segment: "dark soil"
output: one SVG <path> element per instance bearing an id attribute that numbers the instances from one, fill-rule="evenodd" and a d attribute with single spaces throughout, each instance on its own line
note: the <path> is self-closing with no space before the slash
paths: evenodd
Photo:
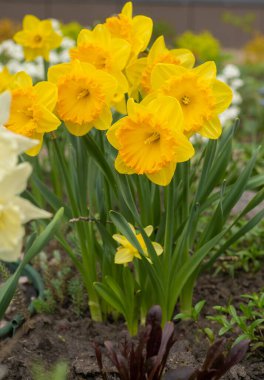
<path id="1" fill-rule="evenodd" d="M 36 315 L 26 321 L 13 338 L 6 338 L 0 342 L 0 379 L 15 379 L 28 380 L 33 378 L 31 372 L 33 363 L 40 363 L 49 368 L 59 361 L 64 360 L 69 364 L 69 379 L 100 379 L 92 342 L 97 341 L 101 346 L 106 339 L 116 342 L 126 335 L 125 325 L 120 322 L 115 324 L 108 323 L 100 324 L 92 322 L 88 317 L 82 318 L 77 318 L 70 308 L 65 309 L 61 308 L 57 313 L 48 316 Z M 239 296 L 242 294 L 255 292 L 264 287 L 264 270 L 257 273 L 237 273 L 237 277 L 233 279 L 228 275 L 222 274 L 215 277 L 211 275 L 204 275 L 197 285 L 194 298 L 195 303 L 202 299 L 206 299 L 206 305 L 202 313 L 201 325 L 215 327 L 205 319 L 205 314 L 213 314 L 212 305 L 226 305 L 230 299 L 235 306 L 239 304 Z M 177 340 L 172 350 L 168 363 L 168 368 L 175 368 L 179 366 L 186 365 L 197 367 L 204 359 L 208 345 L 206 338 L 199 332 L 197 326 L 190 322 L 181 322 L 176 324 Z M 234 367 L 223 379 L 228 380 L 264 380 L 264 360 L 259 357 L 249 356 L 240 364 Z M 109 362 L 105 361 L 105 366 L 108 372 L 112 375 L 112 379 L 116 378 L 114 369 Z"/>

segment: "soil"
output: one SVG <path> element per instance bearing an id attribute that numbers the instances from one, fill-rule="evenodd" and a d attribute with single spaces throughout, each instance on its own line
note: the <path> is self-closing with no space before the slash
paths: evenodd
<path id="1" fill-rule="evenodd" d="M 86 379 L 100 379 L 93 346 L 95 340 L 101 346 L 106 339 L 116 342 L 126 336 L 126 328 L 122 322 L 101 324 L 92 322 L 89 317 L 78 318 L 68 306 L 66 310 L 62 308 L 53 315 L 36 315 L 27 320 L 12 338 L 6 338 L 0 342 L 0 379 L 32 380 L 32 364 L 39 363 L 49 368 L 59 361 L 66 361 L 69 366 L 69 380 Z M 239 296 L 242 294 L 255 292 L 264 287 L 264 268 L 257 273 L 238 273 L 235 279 L 226 274 L 220 274 L 214 277 L 208 274 L 201 277 L 197 285 L 194 297 L 195 303 L 202 299 L 207 301 L 201 316 L 201 324 L 215 328 L 205 317 L 207 313 L 212 314 L 212 305 L 226 305 L 230 299 L 235 306 L 239 304 Z M 176 324 L 177 341 L 172 350 L 168 362 L 168 369 L 186 365 L 196 367 L 203 362 L 208 345 L 206 338 L 198 333 L 198 329 L 193 322 L 181 322 Z M 264 358 L 249 356 L 241 363 L 234 367 L 230 371 L 223 379 L 228 380 L 264 380 Z M 106 359 L 105 366 L 112 379 L 116 379 L 115 370 Z"/>

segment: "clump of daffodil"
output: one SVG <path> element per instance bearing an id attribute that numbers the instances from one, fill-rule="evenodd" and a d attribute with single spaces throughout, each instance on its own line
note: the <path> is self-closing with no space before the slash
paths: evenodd
<path id="1" fill-rule="evenodd" d="M 157 64 L 153 70 L 151 80 L 152 88 L 155 94 L 161 94 L 171 96 L 178 100 L 182 109 L 184 117 L 184 132 L 188 137 L 196 133 L 200 134 L 204 137 L 211 139 L 216 139 L 221 135 L 222 129 L 218 115 L 228 108 L 232 100 L 232 90 L 228 85 L 216 79 L 216 66 L 214 62 L 207 62 L 192 69 L 170 64 Z"/>
<path id="2" fill-rule="evenodd" d="M 64 122 L 69 132 L 76 136 L 80 136 L 84 135 L 94 127 L 101 130 L 107 129 L 111 125 L 112 119 L 112 115 L 110 105 L 117 89 L 117 80 L 111 75 L 104 71 L 96 69 L 93 65 L 76 60 L 69 63 L 56 65 L 50 68 L 48 72 L 48 80 L 58 85 L 58 100 L 56 108 L 57 114 Z"/>
<path id="3" fill-rule="evenodd" d="M 10 88 L 10 84 L 12 83 L 14 75 L 10 73 L 7 67 L 4 67 L 2 71 L 0 73 L 0 93 L 1 93 L 5 91 Z"/>
<path id="4" fill-rule="evenodd" d="M 149 42 L 151 37 L 153 27 L 153 23 L 151 18 L 142 15 L 138 15 L 133 18 L 133 7 L 132 2 L 127 2 L 122 9 L 121 13 L 116 16 L 114 16 L 107 18 L 105 24 L 107 28 L 114 37 L 122 38 L 130 43 L 131 47 L 131 55 L 136 56 L 147 48 Z"/>
<path id="5" fill-rule="evenodd" d="M 0 126 L 0 259 L 6 261 L 14 261 L 18 259 L 21 252 L 25 232 L 23 224 L 33 219 L 44 218 L 50 217 L 51 214 L 36 207 L 27 200 L 19 197 L 19 194 L 26 190 L 27 182 L 29 176 L 32 170 L 30 164 L 26 162 L 17 165 L 18 155 L 26 150 L 30 149 L 39 142 L 15 134 Z M 4 93 L 0 95 L 0 125 L 5 123 L 9 117 L 10 99 L 10 93 Z"/>
<path id="6" fill-rule="evenodd" d="M 132 88 L 131 93 L 133 94 L 139 90 L 139 91 L 143 97 L 150 93 L 151 89 L 151 75 L 154 68 L 158 63 L 167 63 L 175 65 L 179 65 L 188 68 L 192 68 L 195 62 L 195 58 L 191 51 L 184 49 L 173 49 L 171 50 L 167 49 L 163 36 L 159 36 L 153 44 L 149 52 L 147 57 L 144 57 L 137 59 L 132 60 L 126 69 L 126 73 Z"/>
<path id="7" fill-rule="evenodd" d="M 194 155 L 194 150 L 192 145 L 183 132 L 183 113 L 180 104 L 175 98 L 167 96 L 161 96 L 153 97 L 150 95 L 139 104 L 135 103 L 133 99 L 129 99 L 127 106 L 128 115 L 117 122 L 108 130 L 107 137 L 110 143 L 119 151 L 115 163 L 115 167 L 117 171 L 123 174 L 137 174 L 146 175 L 153 182 L 159 185 L 165 186 L 169 184 L 175 171 L 177 162 L 183 162 L 188 160 Z"/>
<path id="8" fill-rule="evenodd" d="M 56 48 L 60 46 L 62 40 L 62 36 L 54 30 L 51 20 L 39 20 L 36 16 L 30 15 L 26 15 L 23 20 L 23 29 L 15 34 L 14 37 L 15 42 L 19 44 L 23 47 L 25 58 L 28 61 L 34 60 L 35 58 L 39 56 L 43 57 L 46 61 L 49 61 L 49 54 L 51 50 Z"/>
<path id="9" fill-rule="evenodd" d="M 129 242 L 125 236 L 118 234 L 114 234 L 113 239 L 117 241 L 121 246 L 117 250 L 115 257 L 115 264 L 126 264 L 133 261 L 135 257 L 136 258 L 141 259 L 141 256 L 137 249 Z M 148 254 L 146 245 L 143 238 L 141 234 L 136 232 L 135 228 L 130 224 L 130 228 L 136 237 L 146 257 L 148 258 Z M 151 242 L 158 256 L 162 254 L 163 250 L 162 246 L 156 242 Z M 149 225 L 144 229 L 148 237 L 152 234 L 153 230 L 153 226 Z"/>
<path id="10" fill-rule="evenodd" d="M 26 151 L 26 153 L 33 156 L 37 154 L 41 148 L 44 133 L 56 130 L 61 123 L 60 121 L 53 113 L 57 100 L 57 87 L 53 84 L 45 81 L 40 82 L 33 86 L 31 77 L 24 72 L 20 72 L 15 74 L 9 87 L 12 94 L 12 98 L 10 116 L 8 120 L 5 124 L 6 128 L 16 133 L 40 141 L 37 145 Z"/>
<path id="11" fill-rule="evenodd" d="M 84 29 L 79 33 L 77 41 L 77 47 L 70 49 L 70 55 L 72 59 L 77 59 L 82 62 L 90 63 L 97 69 L 105 71 L 112 75 L 116 78 L 118 85 L 117 92 L 114 97 L 113 102 L 116 105 L 124 99 L 124 94 L 128 92 L 128 83 L 126 78 L 122 71 L 124 70 L 130 55 L 131 47 L 129 43 L 124 39 L 113 37 L 105 25 L 99 24 L 92 30 Z"/>

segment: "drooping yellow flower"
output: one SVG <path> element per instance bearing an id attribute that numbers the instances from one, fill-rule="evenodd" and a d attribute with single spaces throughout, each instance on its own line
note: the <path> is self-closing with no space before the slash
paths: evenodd
<path id="1" fill-rule="evenodd" d="M 23 20 L 23 30 L 16 33 L 14 37 L 15 42 L 23 46 L 25 58 L 29 61 L 34 60 L 36 57 L 41 56 L 47 61 L 49 60 L 49 56 L 50 50 L 54 49 L 60 46 L 62 40 L 62 36 L 57 33 L 53 28 L 51 20 L 39 20 L 36 16 L 30 15 L 26 15 Z"/>
<path id="2" fill-rule="evenodd" d="M 93 65 L 76 60 L 70 63 L 56 65 L 50 68 L 48 74 L 48 80 L 58 85 L 58 100 L 56 110 L 59 117 L 64 121 L 67 128 L 73 135 L 80 136 L 84 135 L 94 127 L 101 130 L 107 129 L 111 125 L 112 119 L 112 115 L 110 105 L 117 88 L 117 81 L 113 76 L 101 70 L 97 70 Z"/>
<path id="3" fill-rule="evenodd" d="M 121 102 L 124 98 L 124 94 L 128 92 L 128 83 L 126 78 L 122 71 L 124 70 L 130 55 L 131 47 L 127 41 L 123 39 L 113 37 L 105 25 L 99 24 L 92 30 L 84 29 L 79 33 L 77 41 L 77 47 L 70 50 L 70 55 L 72 59 L 78 59 L 79 61 L 89 63 L 95 66 L 97 69 L 105 71 L 112 75 L 116 78 L 118 85 L 117 92 L 113 98 L 113 102 L 115 105 Z"/>
<path id="4" fill-rule="evenodd" d="M 131 52 L 132 56 L 137 56 L 140 52 L 144 51 L 147 47 L 151 37 L 153 27 L 153 23 L 151 18 L 141 15 L 133 17 L 133 9 L 132 2 L 127 2 L 122 9 L 121 13 L 116 16 L 111 17 L 106 19 L 105 25 L 113 36 L 124 39 L 130 43 L 131 47 Z"/>
<path id="5" fill-rule="evenodd" d="M 176 65 L 180 65 L 187 68 L 192 68 L 195 62 L 195 58 L 191 51 L 184 49 L 173 49 L 171 50 L 167 49 L 163 36 L 159 36 L 153 44 L 148 55 L 149 56 L 132 60 L 126 69 L 126 73 L 129 81 L 132 87 L 132 95 L 139 90 L 142 96 L 147 95 L 151 90 L 151 75 L 154 68 L 158 63 L 166 63 Z"/>
<path id="6" fill-rule="evenodd" d="M 176 163 L 189 160 L 194 155 L 194 150 L 192 145 L 183 133 L 183 115 L 181 107 L 175 98 L 167 96 L 161 96 L 153 97 L 150 95 L 139 104 L 135 103 L 133 99 L 129 99 L 127 106 L 128 112 L 128 116 L 121 119 L 112 126 L 107 133 L 107 137 L 110 143 L 119 151 L 115 163 L 115 167 L 117 171 L 123 174 L 144 174 L 154 183 L 164 186 L 168 185 L 172 178 L 176 167 Z"/>
<path id="7" fill-rule="evenodd" d="M 141 255 L 137 250 L 127 239 L 127 238 L 122 235 L 118 234 L 114 234 L 113 239 L 117 241 L 121 246 L 117 250 L 115 257 L 115 264 L 126 264 L 133 261 L 134 257 L 135 258 L 141 259 Z M 130 223 L 130 228 L 136 237 L 144 253 L 147 258 L 149 256 L 147 250 L 144 240 L 141 234 L 137 234 L 134 227 Z M 162 246 L 156 242 L 151 242 L 158 256 L 162 254 L 163 250 Z M 153 230 L 153 226 L 149 225 L 144 229 L 148 237 L 152 234 Z"/>
<path id="8" fill-rule="evenodd" d="M 28 150 L 26 153 L 33 156 L 37 154 L 41 148 L 44 133 L 56 130 L 61 123 L 60 121 L 53 113 L 57 100 L 57 88 L 54 84 L 43 81 L 33 86 L 31 77 L 24 72 L 16 73 L 10 86 L 12 97 L 10 115 L 9 119 L 5 125 L 6 128 L 14 132 L 33 139 L 39 140 L 39 144 Z"/>
<path id="9" fill-rule="evenodd" d="M 230 104 L 232 100 L 232 91 L 228 85 L 216 79 L 216 67 L 214 62 L 207 62 L 193 69 L 189 69 L 179 66 L 168 64 L 158 64 L 154 69 L 152 75 L 152 88 L 160 94 L 172 96 L 178 100 L 181 106 L 184 116 L 184 132 L 189 137 L 195 133 L 199 133 L 204 137 L 211 139 L 217 139 L 221 134 L 222 130 L 220 121 L 218 115 L 224 111 Z"/>
<path id="10" fill-rule="evenodd" d="M 10 88 L 10 85 L 13 79 L 14 76 L 15 75 L 10 73 L 7 67 L 4 67 L 2 71 L 0 73 L 0 93 L 1 93 L 5 91 Z"/>

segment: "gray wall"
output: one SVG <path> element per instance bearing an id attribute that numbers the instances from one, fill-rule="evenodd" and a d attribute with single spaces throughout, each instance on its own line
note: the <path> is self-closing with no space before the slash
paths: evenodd
<path id="1" fill-rule="evenodd" d="M 249 37 L 247 34 L 234 26 L 223 23 L 222 16 L 225 11 L 229 11 L 238 15 L 243 15 L 254 12 L 256 15 L 255 27 L 264 34 L 264 0 L 235 0 L 231 1 L 217 0 L 156 0 L 136 0 L 134 4 L 134 9 L 136 14 L 145 14 L 157 21 L 161 20 L 166 21 L 174 28 L 178 34 L 188 29 L 198 32 L 205 30 L 210 30 L 221 42 L 224 47 L 240 47 L 248 41 Z M 104 21 L 104 19 L 112 14 L 119 12 L 124 2 L 120 0 L 10 0 L 0 0 L 1 12 L 1 18 L 8 17 L 17 20 L 21 20 L 25 14 L 33 14 L 41 18 L 47 18 L 52 17 L 57 18 L 65 22 L 77 20 L 84 25 L 90 25 L 96 20 Z"/>

